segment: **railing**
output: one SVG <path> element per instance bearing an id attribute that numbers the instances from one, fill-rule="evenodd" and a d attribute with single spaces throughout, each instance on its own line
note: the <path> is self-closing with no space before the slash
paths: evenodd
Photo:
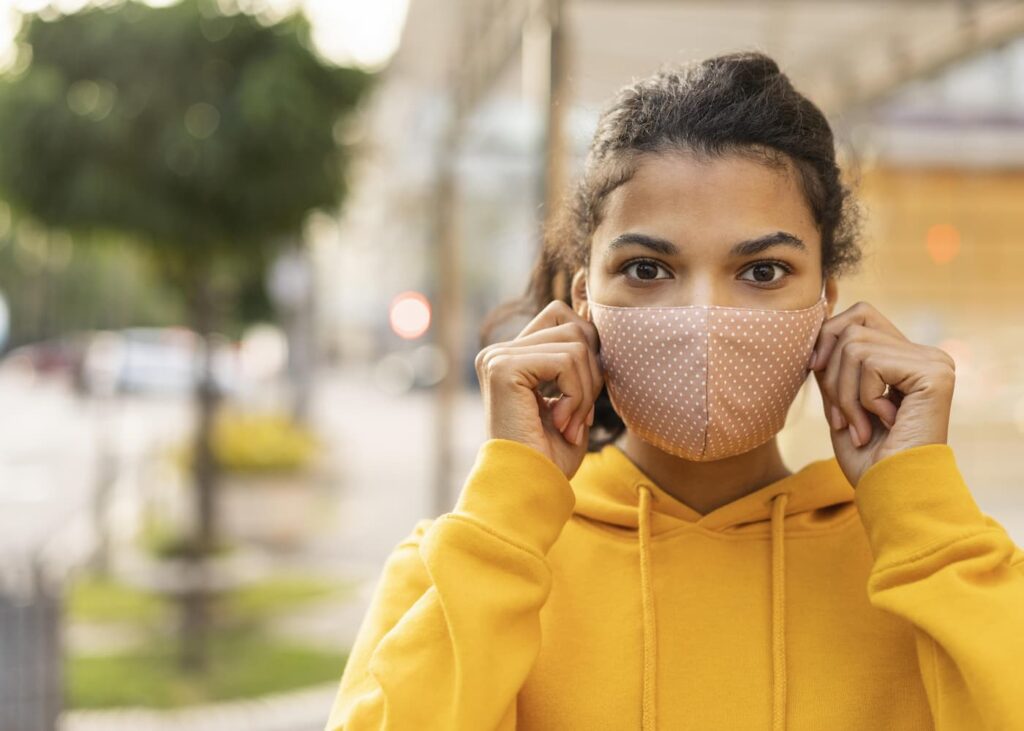
<path id="1" fill-rule="evenodd" d="M 62 706 L 62 644 L 61 640 L 62 594 L 59 582 L 49 578 L 37 563 L 31 561 L 17 562 L 5 560 L 0 566 L 0 728 L 4 731 L 55 731 Z"/>

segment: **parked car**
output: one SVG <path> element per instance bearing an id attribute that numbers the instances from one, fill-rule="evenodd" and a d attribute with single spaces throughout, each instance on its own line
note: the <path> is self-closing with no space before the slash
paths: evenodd
<path id="1" fill-rule="evenodd" d="M 96 333 L 91 340 L 83 368 L 83 377 L 89 391 L 160 395 L 179 394 L 194 390 L 199 380 L 201 364 L 198 356 L 201 341 L 195 333 L 185 328 L 139 328 Z M 213 368 L 215 381 L 222 392 L 232 392 L 237 387 L 239 372 L 235 345 L 226 340 L 219 339 L 215 348 Z"/>

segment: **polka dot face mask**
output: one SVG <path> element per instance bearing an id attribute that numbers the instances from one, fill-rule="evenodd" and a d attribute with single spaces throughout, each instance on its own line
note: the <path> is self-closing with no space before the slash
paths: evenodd
<path id="1" fill-rule="evenodd" d="M 710 461 L 744 453 L 771 439 L 783 428 L 787 412 L 809 372 L 808 361 L 828 308 L 824 290 L 817 304 L 798 310 L 774 310 L 702 305 L 639 307 L 603 305 L 589 300 L 591 318 L 601 341 L 598 355 L 613 407 L 631 432 L 665 452 L 693 461 Z"/>

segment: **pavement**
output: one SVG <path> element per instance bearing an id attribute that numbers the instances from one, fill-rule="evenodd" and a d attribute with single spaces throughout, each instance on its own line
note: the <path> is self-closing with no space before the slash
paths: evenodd
<path id="1" fill-rule="evenodd" d="M 323 731 L 328 713 L 337 691 L 336 683 L 329 683 L 289 693 L 231 702 L 199 705 L 180 710 L 166 711 L 132 708 L 97 711 L 81 711 L 63 714 L 59 731 Z"/>
<path id="2" fill-rule="evenodd" d="M 15 370 L 0 370 L 0 511 L 0 558 L 8 563 L 37 558 L 58 569 L 74 568 L 89 556 L 95 544 L 94 497 L 106 463 L 109 467 L 113 508 L 110 518 L 114 532 L 127 532 L 141 497 L 140 483 L 154 451 L 185 434 L 191 425 L 191 405 L 182 398 L 120 398 L 107 401 L 78 397 L 63 380 L 37 379 Z"/>
<path id="3" fill-rule="evenodd" d="M 308 559 L 354 563 L 379 568 L 395 545 L 409 533 L 419 519 L 436 516 L 433 509 L 435 450 L 434 430 L 435 398 L 431 392 L 418 389 L 396 397 L 379 390 L 369 369 L 352 369 L 321 377 L 317 387 L 317 407 L 313 417 L 319 433 L 330 442 L 341 487 L 334 510 L 333 528 L 320 530 L 305 554 Z M 452 505 L 484 437 L 483 408 L 479 393 L 466 390 L 458 397 L 455 415 L 455 463 L 446 489 L 448 506 Z"/>

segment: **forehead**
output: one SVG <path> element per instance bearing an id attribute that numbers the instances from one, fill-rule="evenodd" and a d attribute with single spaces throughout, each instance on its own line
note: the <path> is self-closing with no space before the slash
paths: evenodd
<path id="1" fill-rule="evenodd" d="M 684 153 L 672 152 L 642 156 L 632 177 L 609 194 L 595 241 L 607 241 L 623 231 L 640 230 L 684 243 L 698 239 L 738 240 L 747 236 L 780 229 L 794 232 L 808 243 L 818 240 L 812 215 L 791 164 L 778 168 L 735 154 L 703 159 Z"/>

